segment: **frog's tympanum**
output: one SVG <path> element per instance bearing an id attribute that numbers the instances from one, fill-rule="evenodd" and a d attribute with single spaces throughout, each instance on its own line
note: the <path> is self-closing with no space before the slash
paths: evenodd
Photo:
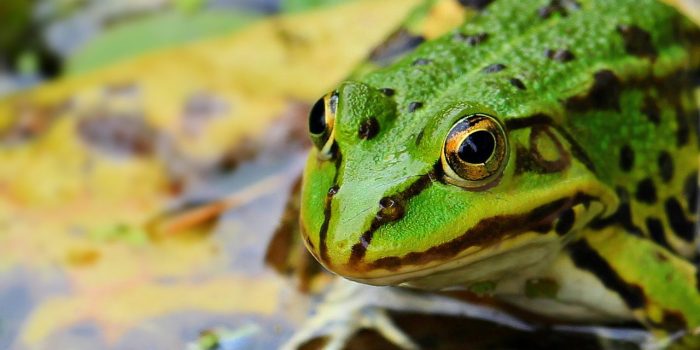
<path id="1" fill-rule="evenodd" d="M 657 332 L 700 329 L 700 274 L 692 262 L 697 256 L 698 112 L 693 96 L 693 75 L 700 67 L 700 37 L 695 26 L 674 9 L 656 0 L 499 0 L 477 2 L 482 11 L 446 35 L 422 43 L 392 63 L 339 85 L 315 104 L 309 115 L 309 131 L 315 146 L 308 158 L 302 186 L 301 227 L 306 247 L 325 268 L 350 280 L 373 285 L 405 286 L 427 290 L 489 288 L 489 294 L 545 316 L 594 322 L 634 320 Z M 539 293 L 536 286 L 546 284 L 548 293 Z"/>

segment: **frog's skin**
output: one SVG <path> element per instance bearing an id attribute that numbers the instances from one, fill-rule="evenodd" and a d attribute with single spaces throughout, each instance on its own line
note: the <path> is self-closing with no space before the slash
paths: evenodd
<path id="1" fill-rule="evenodd" d="M 634 319 L 657 332 L 700 329 L 700 275 L 690 261 L 696 257 L 698 238 L 696 229 L 698 149 L 697 116 L 689 74 L 700 66 L 697 29 L 672 8 L 653 0 L 498 0 L 461 2 L 479 4 L 483 11 L 446 35 L 424 43 L 391 64 L 344 83 L 319 101 L 310 114 L 310 132 L 316 146 L 310 153 L 302 182 L 301 229 L 307 248 L 326 269 L 352 280 L 373 285 L 398 285 L 426 289 L 463 288 L 494 295 L 533 311 L 563 318 L 606 322 Z M 468 165 L 456 155 L 461 141 L 480 130 L 481 142 Z"/>

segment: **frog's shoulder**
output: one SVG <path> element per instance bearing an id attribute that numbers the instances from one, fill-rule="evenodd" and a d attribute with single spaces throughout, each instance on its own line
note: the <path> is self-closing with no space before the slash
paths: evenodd
<path id="1" fill-rule="evenodd" d="M 349 77 L 353 79 L 357 79 L 378 69 L 389 66 L 395 63 L 401 58 L 411 53 L 424 42 L 434 39 L 458 27 L 471 17 L 483 10 L 488 1 L 442 0 L 423 0 L 419 5 L 415 7 L 396 29 L 389 34 L 386 38 L 375 46 L 368 54 L 367 58 L 355 68 Z"/>

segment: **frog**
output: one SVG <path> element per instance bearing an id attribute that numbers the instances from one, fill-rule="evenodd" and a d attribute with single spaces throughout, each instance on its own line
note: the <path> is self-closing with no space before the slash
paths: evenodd
<path id="1" fill-rule="evenodd" d="M 486 294 L 532 313 L 563 320 L 599 324 L 633 321 L 658 336 L 700 333 L 700 272 L 696 264 L 698 257 L 698 105 L 693 96 L 694 76 L 700 67 L 700 36 L 697 28 L 674 9 L 656 0 L 489 0 L 456 2 L 477 12 L 441 36 L 430 39 L 404 33 L 400 52 L 369 62 L 312 106 L 307 123 L 312 144 L 300 186 L 300 238 L 313 257 L 327 270 L 349 281 L 370 285 L 433 291 L 460 289 Z M 384 327 L 403 348 L 417 347 L 390 325 Z M 386 317 L 380 321 L 369 324 L 387 325 Z"/>

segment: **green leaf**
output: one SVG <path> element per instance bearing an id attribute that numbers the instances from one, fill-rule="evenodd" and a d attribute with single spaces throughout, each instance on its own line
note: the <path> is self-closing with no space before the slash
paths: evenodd
<path id="1" fill-rule="evenodd" d="M 299 12 L 309 10 L 318 7 L 335 5 L 350 1 L 352 0 L 282 0 L 280 5 L 283 12 Z"/>
<path id="2" fill-rule="evenodd" d="M 176 46 L 208 37 L 227 34 L 241 28 L 257 19 L 259 15 L 245 13 L 203 11 L 192 13 L 184 13 L 180 11 L 170 11 L 147 17 L 133 20 L 110 28 L 84 47 L 75 55 L 68 60 L 66 71 L 69 75 L 87 72 L 119 61 L 140 54 L 162 48 Z"/>

